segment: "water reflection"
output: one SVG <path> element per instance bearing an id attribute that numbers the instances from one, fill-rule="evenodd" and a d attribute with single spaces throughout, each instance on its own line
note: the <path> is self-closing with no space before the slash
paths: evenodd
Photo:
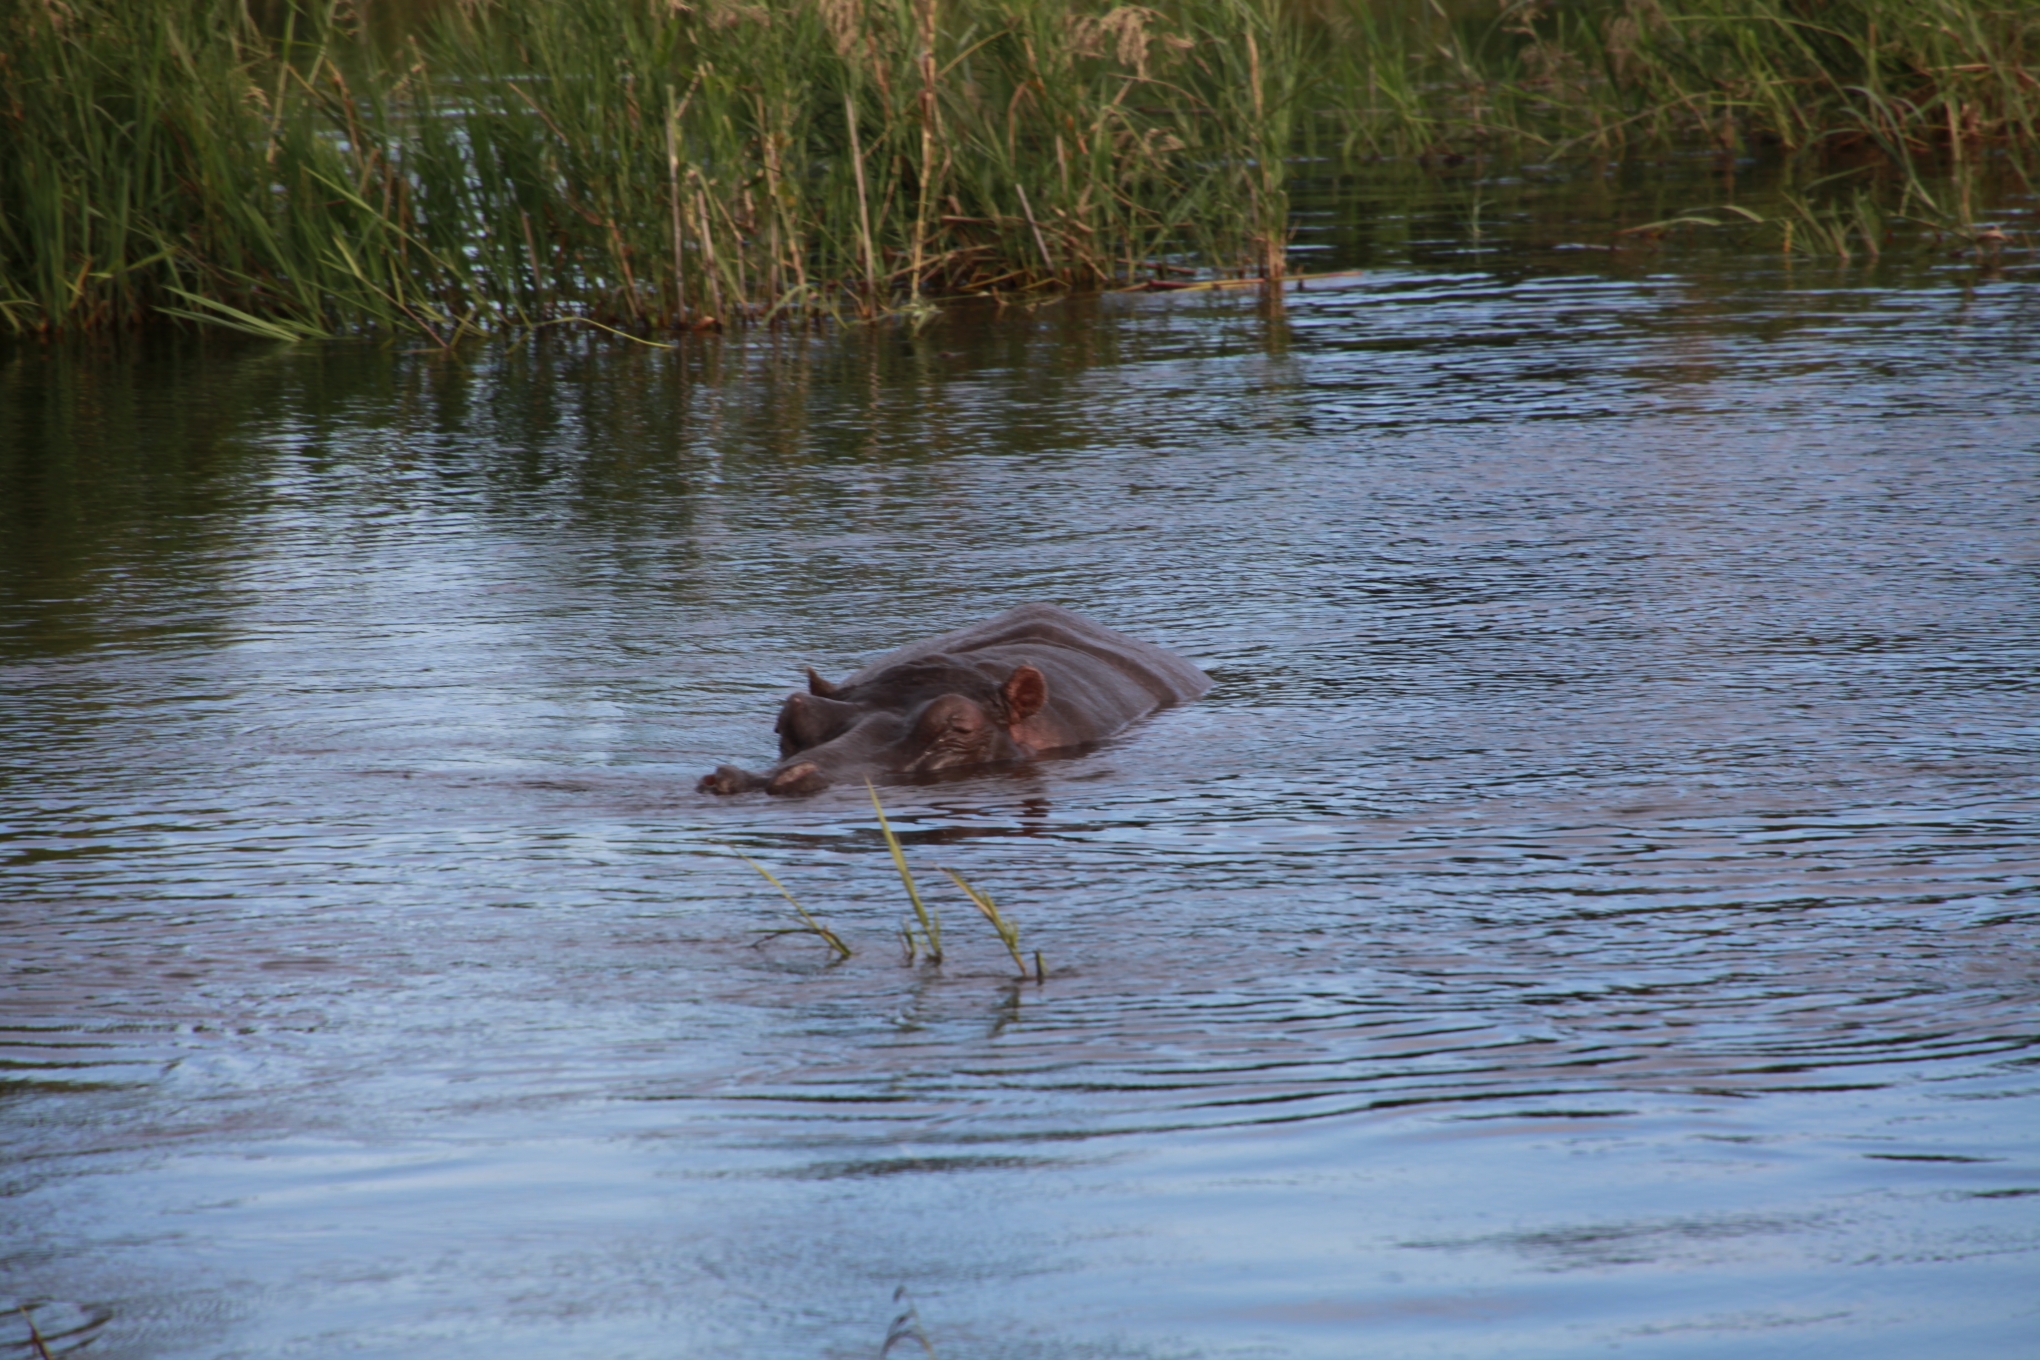
<path id="1" fill-rule="evenodd" d="M 0 366 L 0 748 L 8 752 L 0 849 L 7 1283 L 49 1336 L 111 1356 L 354 1349 L 434 1353 L 853 1354 L 876 1349 L 905 1282 L 946 1355 L 1556 1354 L 1578 1346 L 1994 1356 L 2017 1348 L 2033 1248 L 2035 671 L 2040 569 L 2032 275 L 1831 274 L 1760 259 L 1702 274 L 1532 266 L 1498 241 L 1487 273 L 1404 267 L 1290 295 L 1277 315 L 1250 298 L 1123 298 L 959 313 L 921 331 L 623 350 L 565 337 L 451 359 L 356 347 L 153 351 L 87 362 L 16 350 Z M 939 973 L 903 969 L 892 940 L 905 903 L 861 789 L 793 801 L 694 797 L 703 768 L 769 755 L 775 706 L 808 665 L 840 675 L 883 649 L 1031 598 L 1055 599 L 1198 659 L 1219 688 L 1080 759 L 894 791 L 888 806 L 926 882 L 947 864 L 998 895 L 1050 972 L 1026 985 L 962 901 L 944 899 L 952 957 Z M 833 967 L 729 846 L 766 862 L 860 952 Z"/>

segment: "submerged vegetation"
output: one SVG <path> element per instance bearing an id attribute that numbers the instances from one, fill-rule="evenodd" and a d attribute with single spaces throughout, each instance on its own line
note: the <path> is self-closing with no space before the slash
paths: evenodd
<path id="1" fill-rule="evenodd" d="M 931 296 L 1113 286 L 1194 273 L 1264 278 L 1281 274 L 1288 213 L 1282 166 L 1299 149 L 1337 155 L 1599 157 L 1694 139 L 1726 152 L 1769 145 L 1822 173 L 1837 156 L 1879 162 L 1916 187 L 1918 163 L 2000 153 L 2022 166 L 2040 140 L 2040 3 L 2023 0 L 1161 0 L 449 0 L 413 6 L 316 0 L 0 0 L 0 317 L 13 333 L 104 328 L 175 316 L 291 339 L 365 330 L 422 333 L 443 344 L 480 332 L 575 322 L 651 337 L 732 322 L 914 310 Z M 1798 249 L 1841 220 L 1831 204 L 1809 208 Z"/>

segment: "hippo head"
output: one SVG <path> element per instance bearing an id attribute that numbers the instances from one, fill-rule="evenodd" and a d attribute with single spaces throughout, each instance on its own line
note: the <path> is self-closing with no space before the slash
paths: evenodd
<path id="1" fill-rule="evenodd" d="M 1034 752 L 1016 731 L 1043 708 L 1048 699 L 1047 681 L 1035 666 L 1020 664 L 1000 683 L 974 667 L 934 661 L 895 666 L 862 683 L 837 687 L 810 670 L 808 692 L 789 695 L 779 714 L 780 763 L 763 775 L 724 765 L 699 781 L 702 792 L 728 794 L 762 789 L 771 794 L 808 794 L 844 780 L 899 778 L 1025 759 Z"/>

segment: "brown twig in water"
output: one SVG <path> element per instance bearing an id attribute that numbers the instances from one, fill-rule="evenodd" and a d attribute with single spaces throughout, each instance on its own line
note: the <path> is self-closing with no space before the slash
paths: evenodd
<path id="1" fill-rule="evenodd" d="M 879 1355 L 879 1360 L 886 1360 L 896 1345 L 909 1340 L 917 1342 L 930 1360 L 936 1360 L 937 1353 L 906 1287 L 902 1285 L 895 1290 L 894 1302 L 905 1304 L 905 1309 L 894 1318 Z"/>
<path id="2" fill-rule="evenodd" d="M 25 1304 L 19 1304 L 17 1308 L 29 1329 L 31 1343 L 39 1360 L 52 1360 L 51 1355 Z"/>

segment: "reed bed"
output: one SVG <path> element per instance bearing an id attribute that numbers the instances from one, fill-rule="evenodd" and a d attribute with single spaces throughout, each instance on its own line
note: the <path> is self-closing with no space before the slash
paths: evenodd
<path id="1" fill-rule="evenodd" d="M 1639 148 L 1681 144 L 1735 151 L 1768 146 L 1791 152 L 1868 152 L 1897 160 L 1936 153 L 1959 160 L 2005 147 L 2027 159 L 2040 140 L 2040 5 L 2030 0 L 1604 0 L 1599 4 L 1527 0 L 1381 7 L 1350 0 L 1298 0 L 1330 58 L 1316 73 L 1328 96 L 1314 102 L 1317 130 L 1333 129 L 1349 152 L 1450 155 L 1499 150 L 1542 157 L 1617 156 Z"/>
<path id="2" fill-rule="evenodd" d="M 879 313 L 941 294 L 1100 286 L 1183 261 L 1226 267 L 1279 267 L 1286 210 L 1278 169 L 1286 135 L 1271 92 L 1280 46 L 1270 8 L 1256 0 L 1196 0 L 1160 9 L 978 0 L 702 0 L 483 0 L 432 7 L 381 41 L 338 3 L 262 16 L 235 0 L 0 0 L 8 125 L 0 168 L 0 312 L 14 331 L 105 326 L 167 313 L 289 338 L 372 328 L 420 331 L 446 344 L 471 332 L 577 321 L 643 334 L 794 315 Z"/>
<path id="3" fill-rule="evenodd" d="M 1923 158 L 1968 162 L 2004 151 L 2023 168 L 2040 142 L 2040 6 L 2032 0 L 1161 0 L 451 0 L 411 5 L 340 0 L 0 0 L 0 322 L 14 333 L 112 328 L 168 316 L 288 339 L 356 332 L 413 333 L 448 346 L 471 334 L 573 323 L 653 338 L 728 324 L 916 312 L 934 297 L 1121 286 L 1165 276 L 1269 277 L 1284 271 L 1287 155 L 1607 157 L 1670 142 L 1882 161 L 1915 185 Z"/>

